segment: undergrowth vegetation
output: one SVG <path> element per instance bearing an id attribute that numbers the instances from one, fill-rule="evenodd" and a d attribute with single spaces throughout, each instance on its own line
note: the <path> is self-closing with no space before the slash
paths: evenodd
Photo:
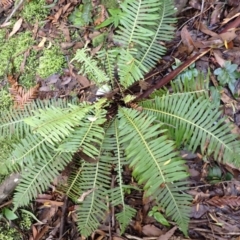
<path id="1" fill-rule="evenodd" d="M 78 50 L 72 61 L 80 63 L 81 68 L 79 72 L 85 75 L 98 86 L 103 95 L 93 103 L 87 102 L 76 103 L 69 101 L 37 101 L 26 105 L 24 109 L 19 110 L 13 109 L 1 115 L 0 134 L 5 137 L 4 142 L 14 134 L 20 142 L 13 145 L 14 149 L 2 161 L 6 169 L 11 172 L 21 172 L 22 176 L 20 184 L 16 188 L 13 201 L 15 209 L 27 205 L 41 192 L 45 191 L 53 180 L 70 162 L 74 161 L 74 168 L 68 182 L 67 186 L 62 186 L 61 190 L 77 204 L 78 227 L 81 234 L 86 237 L 94 231 L 104 219 L 109 205 L 118 209 L 116 216 L 122 233 L 124 233 L 129 223 L 136 213 L 135 209 L 125 203 L 124 196 L 126 191 L 135 187 L 125 184 L 122 173 L 127 165 L 132 169 L 132 175 L 144 192 L 146 197 L 151 196 L 157 206 L 163 210 L 166 216 L 176 222 L 181 230 L 187 235 L 191 201 L 191 197 L 185 192 L 188 188 L 188 174 L 185 162 L 180 156 L 178 151 L 183 148 L 193 151 L 200 149 L 205 159 L 211 156 L 215 161 L 232 163 L 239 166 L 240 143 L 235 135 L 231 134 L 231 126 L 224 122 L 220 108 L 212 102 L 209 93 L 207 78 L 202 74 L 193 70 L 190 79 L 188 74 L 182 74 L 172 85 L 171 91 L 164 89 L 155 92 L 148 98 L 134 103 L 135 96 L 131 95 L 128 90 L 132 85 L 143 78 L 144 74 L 151 70 L 167 49 L 158 43 L 172 39 L 175 20 L 172 16 L 175 12 L 172 4 L 167 0 L 144 0 L 140 1 L 126 0 L 120 4 L 119 25 L 113 37 L 115 45 L 100 51 L 95 57 L 91 57 L 87 46 Z M 113 185 L 111 172 L 117 173 Z"/>

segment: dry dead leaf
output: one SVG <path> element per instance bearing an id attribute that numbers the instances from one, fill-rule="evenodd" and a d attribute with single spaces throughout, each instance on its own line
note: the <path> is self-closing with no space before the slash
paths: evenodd
<path id="1" fill-rule="evenodd" d="M 101 9 L 101 11 L 98 15 L 98 16 L 94 21 L 95 26 L 101 24 L 105 19 L 106 10 L 104 6 L 105 5 L 99 5 L 99 6 Z"/>
<path id="2" fill-rule="evenodd" d="M 22 24 L 23 20 L 21 17 L 19 20 L 18 18 L 18 21 L 14 24 L 12 32 L 9 34 L 9 38 L 15 34 L 17 31 L 18 33 L 18 31 L 20 28 Z"/>
<path id="3" fill-rule="evenodd" d="M 174 227 L 166 233 L 165 234 L 160 236 L 157 240 L 168 240 L 171 238 L 169 237 L 173 237 L 172 236 L 176 230 L 178 228 L 176 226 Z"/>
<path id="4" fill-rule="evenodd" d="M 39 48 L 43 48 L 45 43 L 47 39 L 46 37 L 43 37 L 41 41 L 38 45 Z"/>
<path id="5" fill-rule="evenodd" d="M 92 188 L 94 189 L 91 189 L 83 193 L 80 197 L 80 198 L 77 199 L 78 202 L 83 202 L 85 198 L 95 190 L 96 190 L 96 188 Z"/>
<path id="6" fill-rule="evenodd" d="M 90 86 L 90 82 L 85 76 L 79 75 L 77 77 L 78 84 L 79 82 L 84 88 Z"/>
<path id="7" fill-rule="evenodd" d="M 142 231 L 144 235 L 154 237 L 159 237 L 162 233 L 162 231 L 158 228 L 151 224 L 150 224 L 143 226 Z"/>
<path id="8" fill-rule="evenodd" d="M 183 45 L 187 47 L 187 53 L 190 54 L 191 54 L 195 47 L 193 41 L 193 40 L 190 34 L 187 29 L 187 26 L 186 25 L 182 28 L 181 33 L 181 37 L 183 44 Z"/>
<path id="9" fill-rule="evenodd" d="M 223 68 L 225 64 L 225 60 L 222 58 L 221 53 L 219 50 L 214 50 L 213 53 L 216 60 L 219 65 Z"/>
<path id="10" fill-rule="evenodd" d="M 202 32 L 210 36 L 215 37 L 213 36 L 218 36 L 218 34 L 208 29 L 206 25 L 205 26 L 202 22 L 198 22 L 195 26 L 197 26 L 201 32 Z"/>

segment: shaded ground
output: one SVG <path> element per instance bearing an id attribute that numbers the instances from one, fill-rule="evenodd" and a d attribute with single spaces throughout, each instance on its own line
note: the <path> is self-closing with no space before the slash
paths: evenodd
<path id="1" fill-rule="evenodd" d="M 69 97 L 92 101 L 95 97 L 95 88 L 88 79 L 77 73 L 77 66 L 74 67 L 70 61 L 77 49 L 83 47 L 88 41 L 93 56 L 105 44 L 111 44 L 111 36 L 112 28 L 106 28 L 102 30 L 94 30 L 94 26 L 103 22 L 107 17 L 106 4 L 99 7 L 100 1 L 92 1 L 91 15 L 85 19 L 77 17 L 76 7 L 79 5 L 79 1 L 64 0 L 56 1 L 47 1 L 49 8 L 44 21 L 36 22 L 23 16 L 24 7 L 17 8 L 13 1 L 1 1 L 0 21 L 8 36 L 17 36 L 20 32 L 31 31 L 34 41 L 23 49 L 23 58 L 17 70 L 12 69 L 11 59 L 6 60 L 10 68 L 1 77 L 1 88 L 6 89 L 8 84 L 13 86 L 18 76 L 23 86 L 30 88 L 27 95 L 23 94 L 17 104 L 23 104 L 33 98 L 62 98 Z M 209 85 L 220 89 L 212 93 L 213 101 L 220 98 L 227 119 L 235 124 L 233 131 L 239 135 L 240 115 L 238 69 L 239 69 L 240 39 L 238 30 L 231 30 L 232 27 L 237 28 L 240 23 L 239 17 L 240 5 L 238 1 L 211 1 L 191 0 L 183 8 L 179 16 L 176 33 L 173 41 L 166 44 L 168 51 L 156 67 L 146 77 L 147 85 L 134 86 L 132 90 L 137 94 L 157 85 L 166 74 L 173 71 L 172 65 L 175 65 L 175 57 L 188 66 L 195 62 L 195 67 L 192 68 L 192 75 L 195 68 L 206 73 L 210 70 L 210 78 Z M 239 197 L 240 193 L 239 170 L 230 165 L 217 164 L 213 159 L 203 159 L 200 153 L 190 153 L 183 150 L 182 155 L 187 161 L 190 177 L 190 188 L 189 192 L 193 197 L 191 219 L 189 227 L 189 239 L 240 239 L 240 226 Z M 60 235 L 62 239 L 81 239 L 75 226 L 76 217 L 74 211 L 74 204 L 55 189 L 56 184 L 65 180 L 71 170 L 70 165 L 53 184 L 46 193 L 40 195 L 29 210 L 42 222 L 32 225 L 28 232 L 24 232 L 13 222 L 13 226 L 19 231 L 24 239 L 57 239 Z M 92 239 L 167 239 L 185 239 L 181 232 L 171 223 L 171 227 L 161 225 L 152 217 L 148 216 L 149 211 L 154 205 L 150 198 L 145 198 L 139 191 L 132 191 L 125 199 L 128 204 L 138 210 L 136 217 L 132 222 L 123 236 L 119 236 L 119 229 L 117 224 L 111 226 L 103 225 L 92 235 Z M 61 69 L 57 69 L 47 77 L 39 65 L 35 66 L 38 72 L 34 75 L 27 71 L 27 64 L 31 57 L 37 59 L 44 56 L 43 51 L 51 45 L 56 46 L 57 55 L 61 50 L 65 59 L 60 63 Z M 15 31 L 13 26 L 5 27 L 5 21 L 16 8 L 15 18 Z M 226 61 L 231 61 L 230 68 L 237 68 L 233 71 L 215 72 L 217 68 L 226 67 Z M 126 182 L 136 185 L 131 176 L 130 170 L 125 168 L 124 177 Z M 11 206 L 11 200 L 0 206 Z M 23 81 L 30 75 L 31 81 Z M 173 74 L 172 78 L 177 77 L 178 72 Z M 46 62 L 47 66 L 51 66 L 52 62 Z M 223 79 L 217 77 L 226 74 Z M 32 94 L 37 88 L 38 94 Z M 82 27 L 80 21 L 85 21 Z M 70 15 L 72 20 L 68 20 Z M 231 28 L 228 24 L 233 24 Z"/>

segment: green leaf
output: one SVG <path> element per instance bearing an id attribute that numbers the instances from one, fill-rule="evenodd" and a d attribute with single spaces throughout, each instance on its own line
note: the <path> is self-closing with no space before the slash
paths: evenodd
<path id="1" fill-rule="evenodd" d="M 8 208 L 3 208 L 3 213 L 5 217 L 9 220 L 14 220 L 18 218 L 18 217 L 13 211 Z"/>
<path id="2" fill-rule="evenodd" d="M 167 221 L 163 215 L 159 212 L 155 212 L 153 215 L 154 218 L 160 223 L 165 226 L 170 226 L 169 222 Z"/>

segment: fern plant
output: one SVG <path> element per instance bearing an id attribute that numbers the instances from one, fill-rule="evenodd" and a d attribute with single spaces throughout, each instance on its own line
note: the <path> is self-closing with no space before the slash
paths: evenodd
<path id="1" fill-rule="evenodd" d="M 186 192 L 188 188 L 188 174 L 184 160 L 179 157 L 178 149 L 185 147 L 193 151 L 200 149 L 205 157 L 213 156 L 215 160 L 233 163 L 239 166 L 240 143 L 235 136 L 231 134 L 231 127 L 225 123 L 220 110 L 212 104 L 208 94 L 207 84 L 203 77 L 200 73 L 195 79 L 180 79 L 172 84 L 172 93 L 165 89 L 154 92 L 150 99 L 140 101 L 138 105 L 126 103 L 126 98 L 133 102 L 134 96 L 126 95 L 126 90 L 134 83 L 142 79 L 144 74 L 150 70 L 166 49 L 158 42 L 170 40 L 174 34 L 172 25 L 175 21 L 172 17 L 174 10 L 173 5 L 169 4 L 169 0 L 125 0 L 121 5 L 120 24 L 113 40 L 118 46 L 102 50 L 95 59 L 89 56 L 87 47 L 78 50 L 73 60 L 81 63 L 82 68 L 80 72 L 85 75 L 101 88 L 105 84 L 110 89 L 120 88 L 121 100 L 109 97 L 98 100 L 93 103 L 85 102 L 77 104 L 65 101 L 49 102 L 37 102 L 27 105 L 20 111 L 12 111 L 1 115 L 0 133 L 7 138 L 16 133 L 20 142 L 15 144 L 13 152 L 3 160 L 6 168 L 12 171 L 22 172 L 21 182 L 16 189 L 13 201 L 15 209 L 28 204 L 41 192 L 45 191 L 52 181 L 70 162 L 74 160 L 74 167 L 67 186 L 61 189 L 77 204 L 78 227 L 81 234 L 86 237 L 94 231 L 104 219 L 109 210 L 109 206 L 118 207 L 119 211 L 116 215 L 122 233 L 124 233 L 130 221 L 134 216 L 137 210 L 126 204 L 124 198 L 125 190 L 133 187 L 125 184 L 122 175 L 125 166 L 129 166 L 132 170 L 132 175 L 138 182 L 147 196 L 151 196 L 155 201 L 156 205 L 165 210 L 165 215 L 175 221 L 187 236 L 191 198 Z M 115 180 L 112 184 L 111 174 L 114 170 L 116 174 Z M 74 158 L 77 152 L 80 157 Z"/>

